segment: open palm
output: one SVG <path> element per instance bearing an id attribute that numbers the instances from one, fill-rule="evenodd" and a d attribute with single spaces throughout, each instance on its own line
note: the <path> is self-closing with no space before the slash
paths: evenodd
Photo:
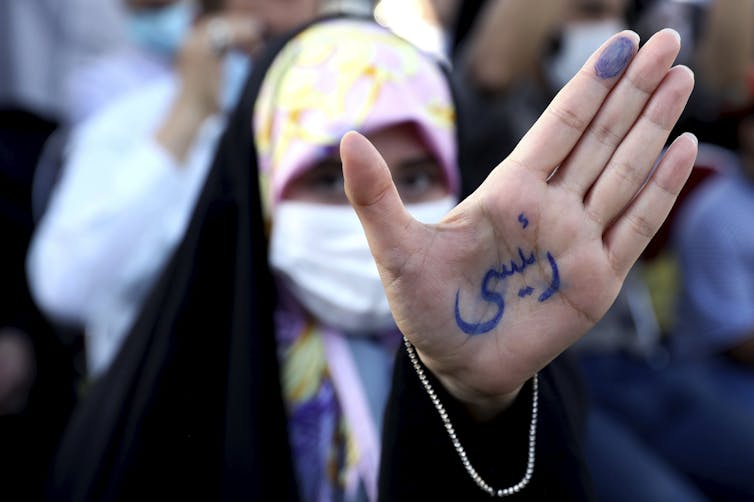
<path id="1" fill-rule="evenodd" d="M 607 40 L 556 98 L 512 153 L 491 174 L 483 184 L 436 225 L 424 225 L 412 219 L 403 206 L 380 154 L 362 137 L 351 132 L 341 144 L 347 193 L 363 224 L 398 327 L 415 346 L 422 360 L 457 397 L 468 402 L 502 399 L 515 394 L 523 383 L 582 335 L 609 309 L 628 271 L 668 213 L 691 168 L 697 150 L 694 136 L 683 135 L 673 143 L 653 172 L 653 167 L 693 88 L 693 75 L 686 67 L 671 67 L 681 45 L 676 34 L 668 30 L 657 33 L 635 56 L 638 37 L 632 32 L 622 32 Z"/>

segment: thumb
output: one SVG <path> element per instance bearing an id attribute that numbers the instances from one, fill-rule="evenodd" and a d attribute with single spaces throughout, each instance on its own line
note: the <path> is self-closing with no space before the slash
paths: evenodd
<path id="1" fill-rule="evenodd" d="M 404 262 L 405 251 L 412 229 L 417 223 L 405 209 L 394 183 L 388 166 L 376 148 L 363 136 L 352 130 L 341 139 L 340 152 L 343 168 L 346 195 L 359 218 L 366 234 L 372 252 L 378 264 L 391 272 L 399 271 Z"/>

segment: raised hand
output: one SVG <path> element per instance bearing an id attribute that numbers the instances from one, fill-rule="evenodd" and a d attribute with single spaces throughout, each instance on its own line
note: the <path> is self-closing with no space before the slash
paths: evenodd
<path id="1" fill-rule="evenodd" d="M 199 112 L 205 115 L 216 112 L 220 104 L 220 90 L 222 86 L 222 63 L 225 53 L 232 49 L 238 50 L 251 54 L 261 48 L 264 29 L 260 21 L 252 15 L 227 15 L 227 14 L 208 17 L 200 20 L 188 35 L 178 55 L 177 66 L 181 84 L 178 99 L 186 101 Z"/>
<path id="2" fill-rule="evenodd" d="M 155 133 L 155 140 L 182 164 L 187 156 L 201 125 L 207 117 L 217 112 L 222 104 L 223 75 L 222 66 L 225 53 L 231 49 L 240 50 L 250 54 L 262 47 L 264 27 L 255 17 L 246 15 L 217 15 L 200 21 L 194 26 L 184 42 L 177 57 L 176 66 L 180 79 L 179 91 L 165 118 Z"/>
<path id="3" fill-rule="evenodd" d="M 680 136 L 651 171 L 693 88 L 693 75 L 687 67 L 671 67 L 681 45 L 677 33 L 667 29 L 653 36 L 637 54 L 638 36 L 628 31 L 617 34 L 602 45 L 557 96 L 507 159 L 498 165 L 483 184 L 436 225 L 424 225 L 414 220 L 405 210 L 383 159 L 367 140 L 354 132 L 345 136 L 340 147 L 347 194 L 363 225 L 397 324 L 416 348 L 424 364 L 442 381 L 448 390 L 482 416 L 499 411 L 514 397 L 523 383 L 582 335 L 607 311 L 617 294 L 628 271 L 665 218 L 690 171 L 696 154 L 696 139 L 691 135 Z"/>

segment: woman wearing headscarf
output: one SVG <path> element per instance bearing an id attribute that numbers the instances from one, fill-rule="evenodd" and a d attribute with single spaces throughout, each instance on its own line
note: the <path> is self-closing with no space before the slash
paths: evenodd
<path id="1" fill-rule="evenodd" d="M 271 118 L 266 129 L 262 107 L 253 106 L 268 78 L 276 78 L 275 71 L 253 76 L 222 140 L 184 241 L 175 254 L 110 371 L 97 384 L 73 421 L 58 458 L 54 493 L 75 500 L 131 499 L 146 494 L 155 497 L 293 500 L 315 486 L 313 493 L 328 495 L 361 483 L 369 494 L 373 485 L 365 467 L 375 462 L 349 408 L 352 399 L 338 391 L 338 363 L 326 334 L 333 333 L 334 347 L 353 347 L 347 337 L 332 332 L 357 334 L 351 327 L 378 327 L 367 321 L 338 327 L 315 306 L 316 291 L 305 279 L 312 266 L 296 266 L 277 253 L 287 243 L 284 205 L 306 201 L 292 200 L 310 168 L 312 172 L 336 158 L 331 147 L 339 141 L 345 193 L 356 210 L 387 297 L 390 313 L 404 338 L 394 370 L 384 423 L 378 497 L 385 499 L 486 499 L 517 494 L 532 501 L 549 497 L 583 500 L 588 495 L 571 416 L 564 405 L 568 377 L 550 362 L 607 310 L 626 273 L 669 210 L 691 167 L 696 148 L 693 136 L 677 139 L 654 170 L 650 171 L 692 88 L 692 75 L 684 68 L 670 68 L 680 43 L 669 31 L 653 36 L 637 54 L 636 34 L 624 32 L 609 38 L 565 88 L 508 159 L 476 191 L 437 223 L 424 223 L 395 180 L 400 159 L 391 159 L 380 122 L 362 129 L 394 163 L 390 169 L 373 145 L 361 135 L 345 131 L 369 122 L 352 120 L 377 107 L 380 89 L 394 77 L 380 68 L 423 69 L 374 49 L 382 46 L 369 38 L 365 42 L 338 21 L 316 24 L 291 39 L 333 29 L 329 50 L 304 51 L 303 65 L 315 67 L 351 45 L 362 45 L 338 68 L 345 82 L 364 75 L 378 84 L 326 87 L 317 72 L 296 74 L 287 101 L 290 131 Z M 445 113 L 397 120 L 399 138 L 414 135 L 416 151 L 442 166 L 444 145 L 423 130 Z M 293 453 L 308 451 L 313 464 L 335 457 L 326 485 L 295 475 L 288 447 L 293 436 Z M 442 215 L 439 202 L 454 190 L 453 171 L 440 167 L 442 190 L 420 203 L 438 204 L 429 216 Z M 269 269 L 262 206 L 271 222 L 270 262 L 281 285 L 279 302 Z M 316 431 L 314 448 L 296 446 L 297 431 Z M 266 158 L 294 159 L 278 179 Z M 256 67 L 285 63 L 299 53 L 284 50 Z M 311 107 L 304 95 L 317 88 L 322 100 L 333 99 L 326 107 Z M 297 376 L 299 357 L 314 364 L 312 378 Z M 279 152 L 263 143 L 268 134 L 289 146 Z M 316 123 L 336 123 L 344 110 L 355 113 L 331 130 Z M 294 222 L 311 216 L 294 209 Z M 260 198 L 257 162 L 264 173 Z M 278 354 L 283 356 L 283 382 L 278 367 Z M 349 444 L 362 450 L 349 459 Z M 411 114 L 403 101 L 396 106 Z M 293 134 L 303 124 L 304 136 Z M 436 96 L 419 94 L 431 103 Z M 346 432 L 339 443 L 334 434 Z"/>
<path id="2" fill-rule="evenodd" d="M 437 223 L 456 204 L 459 185 L 454 108 L 447 79 L 438 64 L 377 24 L 351 20 L 337 20 L 306 30 L 286 44 L 266 75 L 254 111 L 254 137 L 258 155 L 265 210 L 270 226 L 270 263 L 280 286 L 275 328 L 282 360 L 283 388 L 289 415 L 289 431 L 302 497 L 307 500 L 338 500 L 344 492 L 355 498 L 361 490 L 371 501 L 376 499 L 381 420 L 389 389 L 392 364 L 400 339 L 362 227 L 345 194 L 338 145 L 344 132 L 358 129 L 379 146 L 391 167 L 391 174 L 411 215 L 426 223 Z"/>

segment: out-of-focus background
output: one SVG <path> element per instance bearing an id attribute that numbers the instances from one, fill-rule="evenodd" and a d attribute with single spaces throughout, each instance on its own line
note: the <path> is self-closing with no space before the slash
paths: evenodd
<path id="1" fill-rule="evenodd" d="M 256 16 L 262 34 L 252 40 L 250 67 L 266 43 L 302 23 L 328 14 L 374 15 L 378 22 L 436 57 L 448 70 L 456 95 L 464 192 L 470 193 L 510 151 L 555 94 L 579 69 L 588 55 L 614 32 L 633 28 L 645 41 L 656 31 L 670 26 L 682 36 L 682 49 L 677 61 L 694 69 L 697 86 L 676 132 L 692 131 L 700 138 L 700 153 L 692 177 L 677 206 L 633 271 L 611 312 L 572 351 L 581 368 L 588 405 L 585 449 L 600 500 L 754 500 L 754 448 L 754 369 L 754 45 L 754 2 L 747 0 L 196 0 L 1 0 L 0 5 L 0 347 L 0 500 L 42 499 L 51 458 L 73 407 L 113 357 L 151 282 L 130 274 L 131 266 L 153 278 L 164 262 L 122 235 L 110 235 L 107 229 L 121 225 L 141 237 L 141 213 L 122 213 L 138 205 L 139 183 L 156 182 L 138 170 L 149 162 L 161 169 L 172 163 L 153 151 L 144 154 L 142 140 L 156 129 L 167 144 L 181 133 L 152 116 L 152 103 L 167 108 L 171 101 L 148 86 L 172 78 L 187 96 L 192 65 L 210 64 L 184 47 L 198 15 Z M 220 79 L 220 108 L 229 107 L 246 74 L 231 59 L 203 76 Z M 123 286 L 124 293 L 105 305 L 100 292 Z M 108 259 L 119 253 L 135 258 L 115 267 Z M 192 158 L 193 140 L 182 146 L 175 140 L 176 150 Z M 120 162 L 117 181 L 103 175 Z"/>

